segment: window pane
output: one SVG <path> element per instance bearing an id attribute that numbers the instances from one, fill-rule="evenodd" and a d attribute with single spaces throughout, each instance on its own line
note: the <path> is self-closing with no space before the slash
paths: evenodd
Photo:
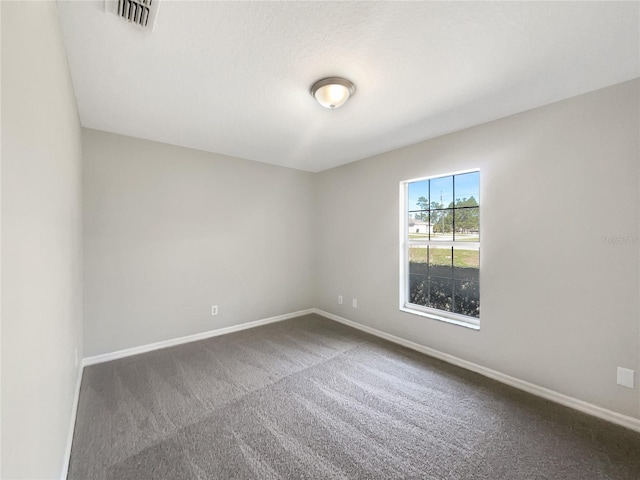
<path id="1" fill-rule="evenodd" d="M 428 286 L 429 284 L 427 275 L 411 274 L 409 276 L 409 281 L 408 302 L 414 304 L 424 306 L 428 305 Z"/>
<path id="2" fill-rule="evenodd" d="M 427 251 L 427 246 L 414 246 L 409 246 L 409 274 L 415 274 L 426 275 L 428 274 Z"/>
<path id="3" fill-rule="evenodd" d="M 408 211 L 423 210 L 427 210 L 429 207 L 429 180 L 422 180 L 424 181 L 413 182 L 408 184 Z"/>
<path id="4" fill-rule="evenodd" d="M 455 220 L 455 241 L 468 241 L 479 242 L 479 207 L 475 207 L 473 208 L 456 208 L 454 212 Z"/>
<path id="5" fill-rule="evenodd" d="M 480 305 L 479 282 L 468 280 L 454 280 L 454 286 L 455 292 L 454 313 L 456 313 L 473 317 L 478 318 L 480 317 Z"/>
<path id="6" fill-rule="evenodd" d="M 478 206 L 480 203 L 480 198 L 479 193 L 480 189 L 479 172 L 472 172 L 467 174 L 455 175 L 454 177 L 455 195 L 456 199 L 455 206 Z"/>
<path id="7" fill-rule="evenodd" d="M 431 231 L 429 220 L 429 211 L 420 211 L 418 212 L 410 212 L 408 220 L 408 233 L 409 239 L 428 240 L 430 231 Z"/>
<path id="8" fill-rule="evenodd" d="M 428 301 L 427 306 L 445 311 L 452 311 L 452 282 L 451 278 L 430 275 L 429 280 Z"/>
<path id="9" fill-rule="evenodd" d="M 475 249 L 460 247 L 454 247 L 453 252 L 453 263 L 454 267 L 453 276 L 457 279 L 463 279 L 475 281 L 479 281 L 479 264 L 480 254 L 479 250 Z"/>
<path id="10" fill-rule="evenodd" d="M 409 281 L 408 302 L 420 305 L 426 305 L 428 283 L 427 281 L 428 277 L 427 246 L 409 246 Z"/>
<path id="11" fill-rule="evenodd" d="M 453 207 L 453 176 L 446 177 L 436 178 L 430 180 L 430 187 L 432 208 L 448 208 Z M 438 204 L 437 206 L 432 205 L 434 202 Z"/>
<path id="12" fill-rule="evenodd" d="M 445 268 L 446 270 L 439 271 L 435 274 L 450 277 L 452 276 L 451 267 L 452 269 L 452 247 L 441 247 L 432 245 L 428 247 L 429 263 L 430 268 Z"/>
<path id="13" fill-rule="evenodd" d="M 432 233 L 430 239 L 436 241 L 453 241 L 453 221 L 454 209 L 445 209 L 443 210 L 432 210 L 431 215 Z"/>

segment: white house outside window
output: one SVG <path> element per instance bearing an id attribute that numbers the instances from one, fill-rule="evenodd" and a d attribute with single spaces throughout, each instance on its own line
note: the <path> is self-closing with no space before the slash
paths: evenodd
<path id="1" fill-rule="evenodd" d="M 404 205 L 401 224 L 402 238 L 401 267 L 401 310 L 475 328 L 479 327 L 480 309 L 480 171 L 471 171 L 461 173 L 401 182 L 401 191 Z"/>

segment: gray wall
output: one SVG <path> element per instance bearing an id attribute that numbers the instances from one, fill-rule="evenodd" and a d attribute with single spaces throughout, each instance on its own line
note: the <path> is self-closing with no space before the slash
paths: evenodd
<path id="1" fill-rule="evenodd" d="M 314 203 L 313 177 L 310 173 L 92 130 L 83 131 L 84 183 L 84 344 L 86 356 L 106 353 L 283 314 L 311 307 L 311 261 L 314 254 L 311 233 Z M 211 316 L 210 306 L 219 304 L 219 316 Z"/>
<path id="2" fill-rule="evenodd" d="M 616 365 L 640 371 L 639 248 L 637 242 L 640 229 L 639 186 L 639 80 L 635 80 L 317 174 L 318 206 L 316 305 L 324 310 L 481 365 L 630 416 L 640 417 L 640 397 L 637 386 L 634 390 L 616 385 Z M 399 181 L 475 168 L 481 168 L 481 330 L 476 331 L 399 311 L 398 267 L 399 259 Z M 606 244 L 604 236 L 627 239 L 627 244 Z M 345 295 L 345 305 L 337 305 L 337 294 Z M 353 298 L 359 299 L 357 311 L 350 306 Z"/>
<path id="3" fill-rule="evenodd" d="M 2 29 L 2 99 L 1 233 L 2 395 L 1 418 L 2 442 L 2 478 L 58 478 L 62 470 L 78 370 L 75 364 L 75 351 L 82 359 L 81 336 L 81 133 L 55 2 L 1 2 Z"/>

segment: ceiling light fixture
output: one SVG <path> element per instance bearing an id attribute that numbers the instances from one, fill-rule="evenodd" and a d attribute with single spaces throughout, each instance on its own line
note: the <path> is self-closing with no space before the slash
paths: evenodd
<path id="1" fill-rule="evenodd" d="M 310 87 L 310 93 L 324 108 L 336 109 L 343 105 L 355 92 L 355 87 L 353 83 L 343 78 L 335 77 L 330 77 L 319 80 Z"/>

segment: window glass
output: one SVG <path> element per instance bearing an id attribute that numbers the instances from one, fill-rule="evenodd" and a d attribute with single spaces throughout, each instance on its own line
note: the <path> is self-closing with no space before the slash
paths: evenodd
<path id="1" fill-rule="evenodd" d="M 480 174 L 476 171 L 404 183 L 406 194 L 405 252 L 406 260 L 403 288 L 404 302 L 403 308 L 427 313 L 436 312 L 435 319 L 450 318 L 460 323 L 479 326 L 480 310 Z"/>

